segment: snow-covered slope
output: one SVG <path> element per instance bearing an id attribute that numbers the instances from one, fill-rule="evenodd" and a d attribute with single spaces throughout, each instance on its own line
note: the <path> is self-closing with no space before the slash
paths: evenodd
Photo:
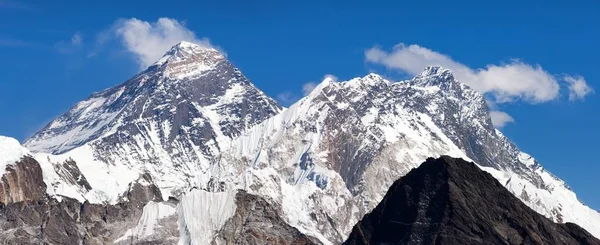
<path id="1" fill-rule="evenodd" d="M 220 192 L 209 192 L 202 190 L 193 190 L 183 196 L 179 205 L 178 204 L 180 240 L 179 238 L 179 245 L 195 245 L 210 244 L 214 239 L 216 234 L 229 218 L 233 216 L 236 210 L 235 197 L 236 191 Z"/>
<path id="2" fill-rule="evenodd" d="M 10 137 L 0 136 L 0 177 L 4 175 L 7 166 L 16 162 L 20 160 L 24 156 L 32 154 L 15 139 Z"/>
<path id="3" fill-rule="evenodd" d="M 577 223 L 600 238 L 600 214 L 580 203 L 573 192 L 560 180 L 546 171 L 530 156 L 522 152 L 492 125 L 484 96 L 455 80 L 450 71 L 439 67 L 428 67 L 423 73 L 408 81 L 392 82 L 373 74 L 343 82 L 336 82 L 327 78 L 310 94 L 285 110 L 255 87 L 217 51 L 184 42 L 177 45 L 153 66 L 121 85 L 95 94 L 52 122 L 26 142 L 42 166 L 49 194 L 67 196 L 96 203 L 127 201 L 122 195 L 143 174 L 148 174 L 161 191 L 164 201 L 170 197 L 183 198 L 178 210 L 181 227 L 186 227 L 189 233 L 183 233 L 179 240 L 204 244 L 211 241 L 188 235 L 200 230 L 214 230 L 224 223 L 232 208 L 225 194 L 240 189 L 259 196 L 280 207 L 284 214 L 283 219 L 301 232 L 326 244 L 335 244 L 345 240 L 353 225 L 379 202 L 392 183 L 428 158 L 446 155 L 472 160 L 499 180 L 513 193 L 536 211 L 556 221 Z M 204 213 L 193 219 L 196 209 L 209 205 L 217 214 Z M 200 224 L 212 220 L 208 228 Z"/>

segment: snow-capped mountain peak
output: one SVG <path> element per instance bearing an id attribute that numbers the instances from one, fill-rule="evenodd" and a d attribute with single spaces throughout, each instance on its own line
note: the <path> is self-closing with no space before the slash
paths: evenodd
<path id="1" fill-rule="evenodd" d="M 164 194 L 176 196 L 176 192 L 195 185 L 196 180 L 194 176 L 207 170 L 233 138 L 245 129 L 259 123 L 281 111 L 281 107 L 257 88 L 217 50 L 186 42 L 174 46 L 155 66 L 150 67 L 122 84 L 93 95 L 53 121 L 29 139 L 25 145 L 34 152 L 51 153 L 58 156 L 50 158 L 53 164 L 59 164 L 69 158 L 76 161 L 83 175 L 95 177 L 87 179 L 94 188 L 91 192 L 81 188 L 77 193 L 78 199 L 116 201 L 130 182 L 135 181 L 142 174 L 149 173 Z M 117 171 L 123 175 L 118 178 L 112 177 Z"/>
<path id="2" fill-rule="evenodd" d="M 443 67 L 439 65 L 434 65 L 432 66 L 427 66 L 421 73 L 416 76 L 419 77 L 426 77 L 435 76 L 448 75 L 452 75 L 452 73 L 450 70 Z"/>
<path id="3" fill-rule="evenodd" d="M 306 97 L 300 100 L 309 100 L 314 98 L 321 94 L 324 89 L 330 86 L 336 86 L 337 83 L 335 81 L 332 77 L 325 77 Z"/>
<path id="4" fill-rule="evenodd" d="M 419 86 L 426 87 L 437 87 L 443 90 L 449 90 L 458 89 L 466 86 L 466 84 L 461 83 L 456 80 L 452 72 L 448 69 L 444 68 L 440 66 L 428 66 L 419 74 L 411 80 L 412 84 Z"/>
<path id="5" fill-rule="evenodd" d="M 222 56 L 218 50 L 212 47 L 193 43 L 185 41 L 181 41 L 181 42 L 175 45 L 168 51 L 164 54 L 162 58 L 158 60 L 155 64 L 161 64 L 170 59 L 172 60 L 176 58 L 183 59 L 189 58 L 190 56 L 199 55 L 218 55 Z"/>
<path id="6" fill-rule="evenodd" d="M 183 41 L 172 47 L 162 58 L 161 58 L 148 69 L 152 70 L 156 69 L 162 72 L 163 75 L 174 79 L 183 79 L 200 75 L 209 70 L 215 69 L 218 63 L 226 61 L 226 56 L 214 48 Z"/>
<path id="7" fill-rule="evenodd" d="M 187 41 L 180 41 L 180 42 L 173 46 L 173 48 L 182 49 L 196 49 L 200 48 L 209 49 L 214 49 L 211 47 L 205 46 Z"/>
<path id="8" fill-rule="evenodd" d="M 272 113 L 280 110 L 280 106 L 253 85 L 216 49 L 183 41 L 171 48 L 158 62 L 122 84 L 94 94 L 88 99 L 77 104 L 71 110 L 52 122 L 25 142 L 25 145 L 35 152 L 43 152 L 62 153 L 95 139 L 119 132 L 119 127 L 139 120 L 164 114 L 176 113 L 183 103 L 195 107 L 213 105 L 212 109 L 238 111 L 257 103 Z M 186 109 L 187 113 L 196 114 L 191 118 L 185 117 L 184 120 L 192 120 L 200 114 L 205 114 L 204 119 L 216 120 L 214 128 L 228 127 L 227 131 L 221 134 L 230 135 L 243 130 L 221 120 L 246 124 L 252 124 L 252 117 L 264 117 L 261 113 L 240 112 L 243 114 L 250 113 L 246 119 L 237 113 L 217 119 L 219 113 L 215 114 Z M 247 96 L 256 97 L 252 103 L 243 103 Z M 170 132 L 164 135 L 174 137 L 178 132 Z M 242 105 L 238 109 L 233 105 Z"/>
<path id="9" fill-rule="evenodd" d="M 346 85 L 346 86 L 363 87 L 388 87 L 391 83 L 387 80 L 378 74 L 374 73 L 370 73 L 363 77 L 358 77 L 342 83 Z"/>

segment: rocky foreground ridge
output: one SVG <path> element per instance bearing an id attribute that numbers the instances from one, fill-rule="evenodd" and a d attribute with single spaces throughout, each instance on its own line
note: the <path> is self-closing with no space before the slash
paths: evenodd
<path id="1" fill-rule="evenodd" d="M 571 244 L 600 244 L 600 241 L 580 227 L 572 223 L 558 224 L 539 214 L 534 211 L 509 192 L 491 175 L 478 168 L 475 164 L 460 159 L 444 156 L 437 159 L 430 158 L 418 168 L 413 170 L 393 184 L 382 201 L 354 227 L 345 245 L 370 244 Z"/>

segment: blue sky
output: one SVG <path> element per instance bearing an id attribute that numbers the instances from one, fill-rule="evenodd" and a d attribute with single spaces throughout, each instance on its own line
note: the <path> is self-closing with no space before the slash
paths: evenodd
<path id="1" fill-rule="evenodd" d="M 600 39 L 600 3 L 596 1 L 571 1 L 561 4 L 542 1 L 504 1 L 491 4 L 465 0 L 460 3 L 377 1 L 362 2 L 304 1 L 293 2 L 263 1 L 259 4 L 251 4 L 247 1 L 206 1 L 199 3 L 152 1 L 142 4 L 132 1 L 104 1 L 96 3 L 77 1 L 32 1 L 0 0 L 0 135 L 7 135 L 23 140 L 52 119 L 92 93 L 120 83 L 139 71 L 147 52 L 157 52 L 153 46 L 140 49 L 124 43 L 128 40 L 122 31 L 135 17 L 139 24 L 147 24 L 154 34 L 166 31 L 156 21 L 163 16 L 174 25 L 176 34 L 199 40 L 205 38 L 228 54 L 229 59 L 262 90 L 286 105 L 301 97 L 305 87 L 329 74 L 344 80 L 374 71 L 396 80 L 408 77 L 426 63 L 438 63 L 460 70 L 458 76 L 487 94 L 499 120 L 505 119 L 502 131 L 523 150 L 533 155 L 548 169 L 566 181 L 576 192 L 583 202 L 599 210 L 600 200 L 597 189 L 600 170 L 595 154 L 600 148 L 597 140 L 600 136 L 600 97 L 591 90 L 600 87 L 600 76 L 597 71 Z"/>

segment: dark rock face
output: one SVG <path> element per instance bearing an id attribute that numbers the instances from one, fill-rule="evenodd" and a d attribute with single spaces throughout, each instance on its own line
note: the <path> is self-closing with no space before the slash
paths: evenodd
<path id="1" fill-rule="evenodd" d="M 38 162 L 34 159 L 28 156 L 25 156 L 19 161 L 6 167 L 6 171 L 0 180 L 0 204 L 8 204 L 16 202 L 31 200 L 40 200 L 45 196 L 46 186 L 43 180 L 42 171 Z"/>
<path id="2" fill-rule="evenodd" d="M 474 164 L 463 160 L 444 156 L 438 159 L 429 159 L 419 167 L 394 183 L 378 206 L 355 226 L 345 244 L 351 245 L 356 244 L 600 244 L 600 241 L 575 224 L 556 224 L 532 210 L 511 194 L 495 179 L 489 174 L 481 170 Z"/>
<path id="3" fill-rule="evenodd" d="M 160 202 L 163 201 L 161 192 L 158 187 L 156 187 L 150 174 L 144 173 L 139 177 L 137 181 L 129 184 L 129 188 L 127 192 L 123 194 L 122 202 L 129 202 L 132 204 L 143 207 L 143 205 L 150 201 Z"/>
<path id="4" fill-rule="evenodd" d="M 6 205 L 0 204 L 0 240 L 7 244 L 110 244 L 123 235 L 130 228 L 135 226 L 140 218 L 145 203 L 162 200 L 160 193 L 155 185 L 143 185 L 139 182 L 152 183 L 148 176 L 141 176 L 139 181 L 133 184 L 128 192 L 124 194 L 128 201 L 113 205 L 91 204 L 87 202 L 81 203 L 74 199 L 63 197 L 61 201 L 45 197 L 45 185 L 39 187 L 40 192 L 22 191 L 18 193 L 25 193 L 18 202 L 10 202 Z M 38 162 L 32 162 L 27 158 L 15 164 L 17 169 L 32 169 L 39 168 Z M 37 180 L 42 181 L 41 172 L 39 178 L 28 177 L 22 183 L 33 183 Z M 30 190 L 29 186 L 19 187 L 23 190 Z M 12 173 L 8 171 L 6 176 Z M 26 168 L 26 164 L 31 164 Z"/>
<path id="5" fill-rule="evenodd" d="M 141 210 L 123 204 L 115 205 L 99 205 L 86 203 L 82 204 L 76 200 L 64 197 L 60 202 L 54 199 L 35 201 L 27 201 L 9 204 L 0 208 L 0 240 L 7 244 L 103 244 L 110 243 L 122 235 L 130 227 L 134 226 L 141 215 Z"/>
<path id="6" fill-rule="evenodd" d="M 80 206 L 75 199 L 63 199 L 63 203 L 55 200 L 33 201 L 27 201 L 9 204 L 0 208 L 0 239 L 6 244 L 78 244 L 82 239 L 83 234 L 77 228 L 74 221 L 79 218 L 80 212 L 79 213 Z"/>
<path id="7" fill-rule="evenodd" d="M 281 211 L 274 206 L 270 205 L 266 200 L 258 196 L 249 194 L 243 191 L 239 191 L 236 195 L 236 211 L 233 217 L 229 219 L 221 229 L 215 242 L 218 244 L 246 244 L 250 245 L 269 244 L 292 245 L 301 245 L 316 244 L 315 239 L 311 239 L 286 223 L 281 218 Z"/>

